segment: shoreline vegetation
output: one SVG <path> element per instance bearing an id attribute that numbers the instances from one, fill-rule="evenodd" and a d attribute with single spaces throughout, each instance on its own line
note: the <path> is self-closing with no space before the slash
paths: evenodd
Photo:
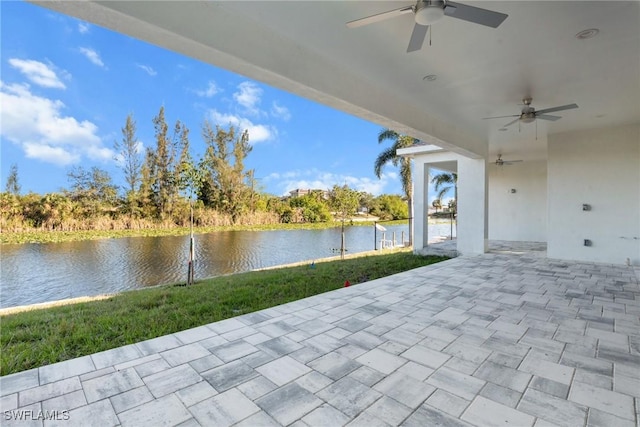
<path id="1" fill-rule="evenodd" d="M 446 257 L 416 255 L 404 249 L 391 252 L 356 254 L 345 259 L 282 267 L 215 277 L 198 281 L 190 286 L 164 285 L 146 289 L 128 291 L 90 301 L 47 307 L 36 307 L 29 311 L 0 315 L 2 326 L 0 333 L 0 375 L 6 375 L 95 353 L 200 326 L 244 314 L 272 307 L 341 288 L 347 279 L 353 286 L 365 286 L 368 281 L 446 260 Z"/>
<path id="2" fill-rule="evenodd" d="M 189 226 L 181 226 L 165 227 L 160 226 L 147 228 L 112 230 L 102 230 L 98 229 L 90 230 L 64 231 L 35 230 L 14 232 L 0 231 L 0 245 L 11 244 L 38 243 L 56 243 L 77 241 L 131 237 L 154 237 L 187 235 L 191 232 Z M 239 224 L 230 225 L 194 227 L 194 234 L 201 234 L 225 231 L 256 231 L 324 229 L 341 227 L 342 221 L 327 221 L 329 222 L 301 223 Z M 346 226 L 373 226 L 375 221 L 359 218 L 352 221 L 348 219 L 344 222 Z M 408 222 L 404 220 L 398 220 L 376 221 L 386 225 L 402 225 Z"/>

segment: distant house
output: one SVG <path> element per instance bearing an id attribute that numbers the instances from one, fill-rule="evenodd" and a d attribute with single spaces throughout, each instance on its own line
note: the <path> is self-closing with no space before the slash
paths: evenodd
<path id="1" fill-rule="evenodd" d="M 327 190 L 315 189 L 296 189 L 294 190 L 289 191 L 289 197 L 295 198 L 304 196 L 313 192 L 322 192 L 324 200 L 329 198 L 329 193 Z"/>

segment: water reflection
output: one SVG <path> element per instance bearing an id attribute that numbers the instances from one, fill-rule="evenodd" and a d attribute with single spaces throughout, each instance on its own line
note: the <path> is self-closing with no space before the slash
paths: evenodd
<path id="1" fill-rule="evenodd" d="M 3 245 L 1 249 L 0 278 L 0 308 L 82 296 L 103 294 L 186 280 L 189 236 L 168 236 L 164 237 L 141 237 L 44 244 Z M 196 279 L 277 265 L 338 255 L 340 244 L 340 228 L 319 230 L 233 231 L 196 235 Z M 346 240 L 348 254 L 373 250 L 373 227 L 346 227 Z M 449 235 L 448 224 L 430 225 L 430 235 Z M 395 232 L 399 243 L 402 231 L 407 232 L 407 226 L 388 226 L 387 239 Z"/>

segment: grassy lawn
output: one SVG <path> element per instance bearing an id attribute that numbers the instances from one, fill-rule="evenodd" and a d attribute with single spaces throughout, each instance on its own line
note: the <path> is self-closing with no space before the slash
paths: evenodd
<path id="1" fill-rule="evenodd" d="M 375 255 L 338 261 L 319 263 L 313 268 L 307 265 L 223 276 L 201 281 L 190 287 L 166 286 L 143 290 L 125 292 L 107 299 L 30 311 L 2 316 L 0 332 L 1 354 L 0 375 L 5 375 L 129 344 L 221 320 L 241 314 L 263 309 L 343 287 L 346 279 L 355 284 L 445 260 L 445 257 L 421 257 L 408 252 L 398 252 L 389 254 Z"/>

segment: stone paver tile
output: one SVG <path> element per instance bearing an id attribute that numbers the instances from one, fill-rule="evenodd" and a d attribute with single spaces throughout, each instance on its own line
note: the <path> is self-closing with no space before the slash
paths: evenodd
<path id="1" fill-rule="evenodd" d="M 480 364 L 476 364 L 476 363 L 461 359 L 457 357 L 451 357 L 443 366 L 447 367 L 451 369 L 468 375 L 472 375 L 478 369 Z"/>
<path id="2" fill-rule="evenodd" d="M 246 326 L 243 322 L 235 318 L 230 318 L 222 321 L 215 322 L 210 324 L 206 325 L 211 330 L 220 335 Z"/>
<path id="3" fill-rule="evenodd" d="M 277 338 L 278 337 L 295 331 L 296 329 L 292 326 L 285 323 L 281 321 L 278 322 L 270 323 L 263 326 L 257 326 L 256 329 L 261 332 L 273 338 Z"/>
<path id="4" fill-rule="evenodd" d="M 518 370 L 555 381 L 566 385 L 570 385 L 574 372 L 574 368 L 569 367 L 541 359 L 537 357 L 532 357 L 531 352 L 523 361 L 518 368 Z"/>
<path id="5" fill-rule="evenodd" d="M 202 381 L 202 377 L 189 365 L 185 364 L 159 372 L 144 378 L 144 382 L 156 399 L 196 383 Z"/>
<path id="6" fill-rule="evenodd" d="M 362 366 L 349 374 L 348 376 L 367 386 L 371 387 L 386 376 L 379 371 L 366 366 Z"/>
<path id="7" fill-rule="evenodd" d="M 255 346 L 256 347 L 272 355 L 277 357 L 286 355 L 294 352 L 303 348 L 303 346 L 297 342 L 290 339 L 285 336 L 275 338 L 271 338 Z"/>
<path id="8" fill-rule="evenodd" d="M 336 323 L 335 326 L 339 327 L 352 333 L 354 333 L 367 328 L 371 326 L 371 323 L 351 317 Z"/>
<path id="9" fill-rule="evenodd" d="M 204 381 L 199 382 L 181 389 L 175 392 L 175 394 L 181 401 L 185 406 L 185 407 L 189 407 L 204 400 L 216 395 L 218 393 L 208 382 Z"/>
<path id="10" fill-rule="evenodd" d="M 609 390 L 613 388 L 613 379 L 612 377 L 595 374 L 578 368 L 574 376 L 574 380 L 579 382 L 592 385 L 600 388 L 609 389 Z"/>
<path id="11" fill-rule="evenodd" d="M 209 382 L 217 391 L 222 392 L 237 386 L 259 375 L 255 370 L 248 365 L 240 361 L 234 361 L 208 371 L 206 371 L 201 374 L 203 378 Z"/>
<path id="12" fill-rule="evenodd" d="M 256 404 L 282 425 L 286 425 L 290 424 L 306 415 L 322 404 L 324 403 L 311 393 L 296 383 L 290 383 L 255 401 Z"/>
<path id="13" fill-rule="evenodd" d="M 351 419 L 344 414 L 328 404 L 323 404 L 302 418 L 302 421 L 311 427 L 319 427 L 334 426 L 338 427 L 344 425 Z"/>
<path id="14" fill-rule="evenodd" d="M 39 414 L 42 409 L 41 403 L 39 402 L 33 404 L 5 412 L 2 413 L 2 427 L 43 427 L 43 420 L 37 418 L 37 414 Z M 62 411 L 56 414 L 61 419 L 67 421 L 70 413 Z"/>
<path id="15" fill-rule="evenodd" d="M 569 394 L 569 400 L 589 407 L 595 408 L 604 412 L 626 419 L 634 421 L 635 419 L 634 402 L 632 397 L 619 393 L 574 381 Z"/>
<path id="16" fill-rule="evenodd" d="M 198 342 L 204 347 L 210 351 L 215 348 L 217 347 L 228 343 L 228 341 L 222 337 L 218 335 L 215 335 L 211 337 L 200 341 Z"/>
<path id="17" fill-rule="evenodd" d="M 317 319 L 313 319 L 296 325 L 296 328 L 312 335 L 316 335 L 332 329 L 334 326 L 321 320 Z"/>
<path id="18" fill-rule="evenodd" d="M 338 353 L 350 359 L 355 359 L 367 352 L 367 350 L 352 344 L 347 344 L 335 350 Z"/>
<path id="19" fill-rule="evenodd" d="M 400 356 L 431 368 L 436 369 L 443 365 L 451 356 L 428 348 L 421 345 L 416 345 L 403 352 Z"/>
<path id="20" fill-rule="evenodd" d="M 204 340 L 212 337 L 216 335 L 210 328 L 205 325 L 181 331 L 173 334 L 180 341 L 184 344 L 189 344 L 195 342 Z"/>
<path id="21" fill-rule="evenodd" d="M 86 399 L 83 390 L 76 390 L 76 391 L 60 396 L 45 400 L 42 403 L 42 411 L 54 411 L 71 410 L 82 406 L 88 404 Z"/>
<path id="22" fill-rule="evenodd" d="M 135 343 L 130 345 L 124 346 L 108 350 L 93 354 L 90 356 L 96 369 L 101 369 L 110 366 L 116 365 L 139 358 L 148 354 L 143 354 Z"/>
<path id="23" fill-rule="evenodd" d="M 307 374 L 299 378 L 295 381 L 296 383 L 312 393 L 316 393 L 334 382 L 332 380 L 316 371 L 312 371 Z"/>
<path id="24" fill-rule="evenodd" d="M 116 369 L 112 366 L 98 370 L 96 370 L 80 375 L 79 378 L 81 382 L 87 381 L 87 380 L 100 377 L 117 371 L 119 369 Z"/>
<path id="25" fill-rule="evenodd" d="M 117 371 L 122 370 L 144 364 L 161 359 L 161 356 L 157 353 L 133 359 L 105 368 L 99 371 L 110 369 L 113 371 Z M 86 379 L 90 379 L 91 373 L 79 376 L 82 382 Z M 96 374 L 94 377 L 101 376 Z M 94 372 L 99 372 L 98 370 Z"/>
<path id="26" fill-rule="evenodd" d="M 392 425 L 385 422 L 377 416 L 365 411 L 345 426 L 350 427 L 393 427 Z"/>
<path id="27" fill-rule="evenodd" d="M 458 396 L 471 401 L 478 394 L 485 384 L 485 381 L 458 372 L 446 367 L 444 367 L 439 369 L 426 380 L 426 383 L 430 384 L 436 387 L 450 392 Z"/>
<path id="28" fill-rule="evenodd" d="M 15 409 L 18 407 L 18 393 L 15 393 L 11 394 L 5 395 L 0 398 L 0 411 L 4 411 L 8 410 Z"/>
<path id="29" fill-rule="evenodd" d="M 618 417 L 602 411 L 592 408 L 590 408 L 587 420 L 587 427 L 633 427 L 637 424 L 632 421 Z"/>
<path id="30" fill-rule="evenodd" d="M 288 355 L 302 363 L 307 363 L 320 357 L 324 355 L 324 353 L 322 353 L 313 348 L 309 347 L 304 347 Z"/>
<path id="31" fill-rule="evenodd" d="M 523 396 L 517 407 L 518 410 L 554 423 L 560 426 L 573 427 L 577 425 L 584 425 L 587 413 L 587 408 L 576 403 L 561 399 L 533 389 L 528 389 Z"/>
<path id="32" fill-rule="evenodd" d="M 140 387 L 115 395 L 109 398 L 116 413 L 122 412 L 151 401 L 155 399 L 146 387 Z"/>
<path id="33" fill-rule="evenodd" d="M 306 364 L 313 369 L 334 380 L 338 380 L 346 375 L 362 366 L 361 364 L 339 354 L 334 352 L 325 355 Z"/>
<path id="34" fill-rule="evenodd" d="M 368 407 L 380 397 L 380 393 L 348 377 L 345 377 L 329 386 L 317 393 L 317 396 L 323 399 L 336 408 L 350 417 L 354 417 Z"/>
<path id="35" fill-rule="evenodd" d="M 209 348 L 210 351 L 220 359 L 225 362 L 230 362 L 236 360 L 253 353 L 259 351 L 256 347 L 242 340 L 238 340 L 238 341 L 227 343 L 214 348 Z"/>
<path id="36" fill-rule="evenodd" d="M 522 393 L 517 392 L 514 390 L 500 386 L 490 382 L 488 382 L 483 388 L 479 394 L 489 399 L 507 406 L 514 408 L 516 407 L 522 396 Z"/>
<path id="37" fill-rule="evenodd" d="M 143 356 L 151 354 L 158 353 L 180 346 L 184 344 L 173 335 L 166 335 L 160 337 L 136 343 L 135 346 L 139 349 Z"/>
<path id="38" fill-rule="evenodd" d="M 166 370 L 170 368 L 169 364 L 163 359 L 160 357 L 155 359 L 148 362 L 133 366 L 133 367 L 140 377 L 143 378 Z M 160 355 L 156 353 L 156 355 Z"/>
<path id="39" fill-rule="evenodd" d="M 374 348 L 386 341 L 372 334 L 361 330 L 345 338 L 344 340 L 350 343 L 369 350 Z"/>
<path id="40" fill-rule="evenodd" d="M 232 342 L 258 333 L 254 328 L 250 327 L 244 327 L 237 329 L 219 335 L 228 341 Z"/>
<path id="41" fill-rule="evenodd" d="M 445 348 L 442 352 L 474 363 L 478 365 L 487 359 L 491 353 L 491 351 L 477 346 L 465 344 L 458 339 Z"/>
<path id="42" fill-rule="evenodd" d="M 524 392 L 532 376 L 531 374 L 526 373 L 487 361 L 481 365 L 473 375 L 473 376 L 517 391 L 521 393 Z"/>
<path id="43" fill-rule="evenodd" d="M 566 399 L 569 391 L 569 386 L 561 383 L 544 378 L 540 377 L 534 376 L 531 382 L 530 387 L 536 390 L 540 391 L 562 399 Z"/>
<path id="44" fill-rule="evenodd" d="M 265 364 L 270 362 L 276 359 L 277 357 L 263 351 L 258 351 L 242 358 L 239 360 L 241 361 L 254 369 Z"/>
<path id="45" fill-rule="evenodd" d="M 214 355 L 209 355 L 189 362 L 189 365 L 197 372 L 201 373 L 220 366 L 224 364 L 224 362 Z"/>
<path id="46" fill-rule="evenodd" d="M 0 395 L 5 396 L 20 391 L 39 386 L 39 373 L 38 367 L 30 370 L 25 371 L 0 377 Z"/>
<path id="47" fill-rule="evenodd" d="M 614 391 L 640 398 L 640 379 L 616 373 L 614 380 Z M 638 367 L 639 372 L 640 371 L 640 367 Z"/>
<path id="48" fill-rule="evenodd" d="M 82 386 L 78 377 L 73 377 L 21 391 L 18 394 L 18 402 L 20 407 L 28 405 L 72 392 L 81 389 Z"/>
<path id="49" fill-rule="evenodd" d="M 212 354 L 208 350 L 198 343 L 193 343 L 185 345 L 160 353 L 163 359 L 166 360 L 169 365 L 174 367 Z"/>
<path id="50" fill-rule="evenodd" d="M 532 426 L 535 420 L 533 416 L 500 404 L 481 396 L 477 396 L 465 411 L 461 417 L 461 419 L 473 424 L 489 427 L 498 427 L 511 425 L 524 427 L 528 426 Z"/>
<path id="51" fill-rule="evenodd" d="M 395 426 L 400 425 L 404 419 L 406 419 L 413 411 L 412 409 L 387 396 L 383 396 L 370 406 L 365 412 L 381 420 L 390 425 Z"/>
<path id="52" fill-rule="evenodd" d="M 181 423 L 190 419 L 191 415 L 189 412 L 175 395 L 168 395 L 123 412 L 118 415 L 123 427 L 129 426 L 136 427 L 143 425 L 164 426 L 172 426 Z"/>
<path id="53" fill-rule="evenodd" d="M 373 388 L 378 391 L 415 410 L 419 406 L 435 391 L 435 387 L 400 373 L 394 373 L 376 384 Z"/>
<path id="54" fill-rule="evenodd" d="M 409 376 L 419 380 L 423 381 L 431 375 L 434 371 L 434 370 L 423 365 L 410 361 L 399 368 L 396 372 L 402 373 Z"/>
<path id="55" fill-rule="evenodd" d="M 232 425 L 260 411 L 258 407 L 238 390 L 234 388 L 205 400 L 190 407 L 189 410 L 202 426 L 222 427 Z"/>
<path id="56" fill-rule="evenodd" d="M 250 399 L 255 400 L 269 393 L 277 388 L 277 386 L 263 376 L 258 376 L 237 386 L 237 389 Z"/>
<path id="57" fill-rule="evenodd" d="M 91 356 L 85 356 L 49 365 L 41 366 L 39 370 L 40 385 L 41 385 L 84 374 L 95 370 L 96 368 L 92 360 Z"/>
<path id="58" fill-rule="evenodd" d="M 366 366 L 368 366 L 385 374 L 389 374 L 391 373 L 406 363 L 407 363 L 407 359 L 402 358 L 378 349 L 373 349 L 357 358 L 356 361 Z"/>
<path id="59" fill-rule="evenodd" d="M 617 344 L 621 346 L 625 346 L 628 348 L 629 343 L 629 339 L 628 335 L 619 333 L 606 331 L 592 328 L 593 327 L 588 327 L 586 331 L 586 335 L 596 338 L 600 340 L 608 341 L 614 344 Z"/>
<path id="60" fill-rule="evenodd" d="M 260 411 L 251 416 L 236 424 L 234 424 L 234 427 L 281 427 L 281 425 L 264 411 Z M 308 427 L 300 421 L 299 427 Z M 295 424 L 290 426 L 295 427 Z M 196 424 L 199 426 L 201 424 Z"/>
<path id="61" fill-rule="evenodd" d="M 471 425 L 463 421 L 448 415 L 440 411 L 425 404 L 419 408 L 408 418 L 402 424 L 403 427 L 422 427 L 431 426 L 454 427 L 471 427 Z"/>
<path id="62" fill-rule="evenodd" d="M 454 395 L 438 388 L 427 400 L 426 403 L 435 408 L 452 416 L 459 418 L 463 411 L 468 407 L 471 402 L 467 400 Z"/>
<path id="63" fill-rule="evenodd" d="M 68 414 L 68 419 L 62 419 L 49 423 L 45 423 L 46 427 L 50 426 L 71 427 L 77 426 L 80 427 L 86 427 L 88 420 L 93 420 L 93 422 L 99 422 L 99 425 L 107 427 L 120 425 L 120 421 L 117 416 L 108 398 L 72 410 Z"/>
<path id="64" fill-rule="evenodd" d="M 243 338 L 243 340 L 255 346 L 264 342 L 272 339 L 271 337 L 267 335 L 260 332 L 259 332 Z"/>
<path id="65" fill-rule="evenodd" d="M 422 336 L 413 332 L 407 330 L 401 327 L 396 328 L 391 330 L 382 336 L 381 338 L 399 343 L 407 346 L 411 346 L 416 344 L 424 338 Z"/>
<path id="66" fill-rule="evenodd" d="M 257 371 L 269 380 L 278 386 L 281 386 L 311 371 L 311 369 L 305 365 L 288 356 L 284 356 L 280 358 L 256 368 Z"/>
<path id="67" fill-rule="evenodd" d="M 591 357 L 587 357 L 565 351 L 559 363 L 563 365 L 582 369 L 597 374 L 611 376 L 613 375 L 613 363 L 608 361 Z"/>

